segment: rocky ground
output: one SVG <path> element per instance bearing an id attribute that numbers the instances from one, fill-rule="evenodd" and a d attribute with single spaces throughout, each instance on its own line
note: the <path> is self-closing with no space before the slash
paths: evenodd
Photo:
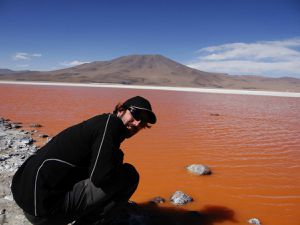
<path id="1" fill-rule="evenodd" d="M 34 141 L 32 136 L 37 130 L 28 131 L 22 130 L 22 123 L 14 123 L 7 119 L 0 118 L 0 209 L 1 213 L 0 218 L 0 225 L 7 224 L 12 224 L 25 225 L 30 224 L 26 219 L 21 210 L 17 206 L 14 201 L 11 193 L 10 188 L 12 177 L 18 168 L 29 156 L 33 154 L 37 151 L 37 147 L 34 145 Z"/>

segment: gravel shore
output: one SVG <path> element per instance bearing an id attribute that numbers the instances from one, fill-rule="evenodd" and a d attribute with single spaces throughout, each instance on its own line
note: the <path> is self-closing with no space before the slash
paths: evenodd
<path id="1" fill-rule="evenodd" d="M 0 198 L 0 225 L 7 224 L 29 225 L 30 224 L 26 219 L 23 214 L 21 210 L 15 203 L 12 196 L 10 188 L 12 178 L 14 174 L 18 168 L 28 157 L 36 152 L 37 148 L 33 143 L 32 133 L 28 131 L 22 130 L 22 123 L 14 123 L 7 119 L 0 118 Z"/>

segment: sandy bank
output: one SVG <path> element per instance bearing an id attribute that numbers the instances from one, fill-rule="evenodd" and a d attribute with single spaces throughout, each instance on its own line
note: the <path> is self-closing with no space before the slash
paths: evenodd
<path id="1" fill-rule="evenodd" d="M 243 90 L 223 89 L 202 88 L 180 87 L 158 86 L 153 86 L 131 85 L 114 84 L 100 83 L 75 83 L 53 82 L 37 82 L 15 81 L 0 81 L 0 84 L 8 84 L 29 85 L 33 85 L 56 86 L 62 86 L 85 87 L 90 87 L 113 88 L 135 89 L 154 90 L 176 91 L 189 92 L 210 93 L 229 94 L 233 94 L 252 95 L 267 96 L 290 97 L 300 97 L 300 93 L 292 92 L 286 92 L 264 91 Z"/>

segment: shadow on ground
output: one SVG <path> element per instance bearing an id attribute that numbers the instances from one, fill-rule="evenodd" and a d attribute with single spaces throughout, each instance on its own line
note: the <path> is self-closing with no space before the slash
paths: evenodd
<path id="1" fill-rule="evenodd" d="M 212 225 L 216 223 L 225 222 L 225 221 L 238 222 L 234 217 L 235 214 L 233 210 L 226 207 L 220 206 L 208 205 L 198 211 L 193 211 L 182 209 L 178 207 L 161 207 L 158 205 L 151 203 L 143 203 L 127 208 L 122 213 L 124 217 L 114 224 L 119 225 L 178 225 Z"/>

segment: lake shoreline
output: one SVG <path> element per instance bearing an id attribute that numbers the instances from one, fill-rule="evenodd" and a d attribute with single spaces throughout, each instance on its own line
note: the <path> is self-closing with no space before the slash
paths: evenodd
<path id="1" fill-rule="evenodd" d="M 0 81 L 0 84 L 19 85 L 29 85 L 50 86 L 54 86 L 77 87 L 84 87 L 107 88 L 112 88 L 135 89 L 148 90 L 171 91 L 193 92 L 204 93 L 227 94 L 253 95 L 262 96 L 290 97 L 300 97 L 300 93 L 294 92 L 288 92 L 268 91 L 246 90 L 225 89 L 207 88 L 180 87 L 160 86 L 127 85 L 123 84 L 119 84 L 97 83 L 88 83 L 54 82 L 38 82 L 16 81 Z"/>

